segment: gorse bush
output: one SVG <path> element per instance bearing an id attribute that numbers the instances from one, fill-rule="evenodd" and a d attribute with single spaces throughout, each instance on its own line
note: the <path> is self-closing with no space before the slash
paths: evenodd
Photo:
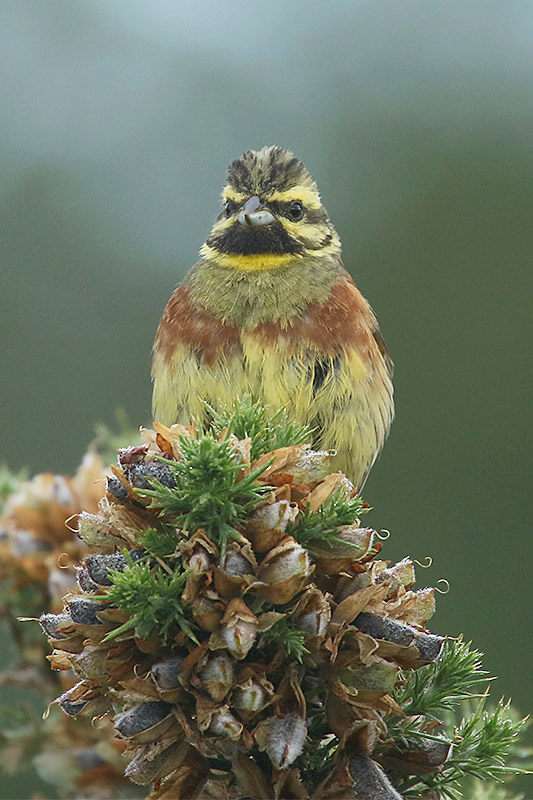
<path id="1" fill-rule="evenodd" d="M 518 770 L 506 764 L 522 726 L 502 704 L 487 710 L 480 654 L 459 640 L 445 641 L 425 629 L 436 605 L 432 588 L 415 589 L 415 566 L 409 557 L 393 565 L 380 558 L 381 541 L 360 520 L 368 508 L 345 475 L 330 470 L 328 453 L 312 451 L 305 443 L 310 432 L 291 423 L 283 412 L 274 415 L 246 400 L 225 411 L 211 411 L 210 427 L 158 425 L 142 432 L 144 444 L 122 450 L 98 512 L 79 515 L 79 534 L 90 550 L 78 572 L 79 590 L 67 595 L 63 612 L 43 615 L 41 622 L 53 648 L 52 668 L 76 673 L 79 682 L 59 695 L 58 704 L 71 717 L 103 715 L 114 722 L 130 780 L 151 786 L 151 799 L 175 798 L 360 798 L 458 798 L 467 776 L 495 782 Z M 476 702 L 464 719 L 453 716 L 465 701 Z"/>

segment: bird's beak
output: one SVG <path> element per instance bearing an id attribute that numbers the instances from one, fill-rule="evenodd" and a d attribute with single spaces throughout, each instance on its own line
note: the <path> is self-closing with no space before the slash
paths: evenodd
<path id="1" fill-rule="evenodd" d="M 274 217 L 270 211 L 264 207 L 259 197 L 254 195 L 247 200 L 240 212 L 238 216 L 238 222 L 244 226 L 252 227 L 256 227 L 268 225 L 274 221 Z"/>

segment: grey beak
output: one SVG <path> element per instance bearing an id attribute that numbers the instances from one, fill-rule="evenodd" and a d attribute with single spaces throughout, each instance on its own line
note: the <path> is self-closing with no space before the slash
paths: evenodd
<path id="1" fill-rule="evenodd" d="M 247 200 L 240 212 L 237 219 L 241 225 L 252 227 L 268 225 L 274 221 L 274 217 L 271 212 L 263 206 L 259 197 L 254 195 Z"/>

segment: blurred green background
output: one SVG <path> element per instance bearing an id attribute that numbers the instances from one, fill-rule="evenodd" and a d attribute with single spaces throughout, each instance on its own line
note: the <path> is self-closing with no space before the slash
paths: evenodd
<path id="1" fill-rule="evenodd" d="M 530 537 L 532 467 L 530 455 L 531 254 L 533 250 L 533 7 L 531 2 L 353 0 L 349 3 L 273 0 L 268 3 L 158 0 L 4 0 L 0 7 L 0 81 L 2 87 L 0 157 L 2 458 L 13 468 L 73 472 L 99 420 L 113 426 L 115 408 L 124 406 L 135 425 L 150 422 L 150 349 L 165 301 L 195 258 L 216 213 L 227 164 L 244 150 L 274 143 L 293 149 L 314 175 L 343 242 L 345 263 L 376 311 L 396 365 L 397 418 L 388 443 L 366 486 L 366 499 L 375 507 L 370 524 L 392 530 L 385 557 L 433 557 L 433 568 L 418 573 L 420 585 L 447 577 L 451 586 L 431 624 L 434 632 L 463 635 L 486 653 L 486 667 L 498 677 L 493 696 L 512 695 L 521 711 L 528 712 L 531 658 Z M 38 784 L 29 773 L 27 783 L 4 781 L 1 797 L 28 797 Z"/>

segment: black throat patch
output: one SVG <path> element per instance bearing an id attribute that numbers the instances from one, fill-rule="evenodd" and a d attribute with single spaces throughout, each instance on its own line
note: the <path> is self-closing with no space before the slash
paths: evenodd
<path id="1" fill-rule="evenodd" d="M 289 235 L 281 223 L 277 221 L 263 227 L 244 226 L 237 221 L 221 233 L 208 237 L 207 245 L 221 253 L 238 255 L 269 254 L 300 254 L 304 252 L 304 247 Z"/>

